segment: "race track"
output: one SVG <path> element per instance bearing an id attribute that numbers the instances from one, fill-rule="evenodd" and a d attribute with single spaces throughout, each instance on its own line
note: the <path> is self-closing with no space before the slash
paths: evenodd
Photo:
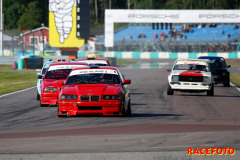
<path id="1" fill-rule="evenodd" d="M 95 156 L 109 156 L 108 154 L 114 153 L 116 157 L 127 156 L 138 159 L 143 159 L 145 155 L 149 159 L 154 159 L 153 156 L 163 157 L 168 155 L 168 159 L 178 159 L 195 158 L 197 157 L 187 155 L 187 148 L 218 147 L 223 147 L 234 148 L 236 151 L 235 156 L 222 155 L 222 159 L 239 157 L 240 143 L 240 92 L 234 87 L 223 87 L 220 85 L 215 86 L 215 97 L 206 96 L 206 93 L 185 93 L 177 92 L 172 96 L 166 95 L 167 85 L 167 77 L 169 73 L 165 70 L 172 64 L 167 65 L 168 62 L 163 62 L 158 68 L 152 67 L 145 67 L 150 65 L 144 65 L 142 69 L 130 66 L 120 67 L 120 71 L 128 78 L 132 79 L 132 84 L 130 85 L 132 102 L 132 117 L 126 117 L 78 116 L 80 117 L 57 118 L 57 106 L 41 107 L 36 99 L 37 90 L 34 88 L 21 92 L 6 96 L 0 97 L 0 159 L 11 157 L 18 158 L 24 155 L 32 156 L 49 154 L 54 157 L 60 159 L 59 154 L 63 154 L 75 156 L 80 153 L 88 159 L 90 155 Z M 136 155 L 133 153 L 140 153 Z"/>

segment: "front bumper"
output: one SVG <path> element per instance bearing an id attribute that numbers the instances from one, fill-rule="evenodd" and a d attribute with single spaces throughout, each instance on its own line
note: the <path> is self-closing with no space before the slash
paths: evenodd
<path id="1" fill-rule="evenodd" d="M 201 82 L 170 82 L 170 85 L 172 89 L 176 90 L 180 90 L 185 91 L 183 90 L 189 91 L 187 90 L 192 91 L 206 91 L 211 89 L 212 85 L 210 84 L 205 84 Z"/>
<path id="2" fill-rule="evenodd" d="M 43 92 L 41 95 L 41 104 L 58 104 L 58 98 L 59 92 Z"/>
<path id="3" fill-rule="evenodd" d="M 59 103 L 59 108 L 58 115 L 123 115 L 123 103 L 119 100 L 106 101 L 90 102 L 82 102 L 70 100 L 60 100 Z"/>

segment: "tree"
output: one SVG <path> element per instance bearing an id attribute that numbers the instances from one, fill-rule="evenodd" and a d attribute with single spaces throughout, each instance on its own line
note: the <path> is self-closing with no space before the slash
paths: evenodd
<path id="1" fill-rule="evenodd" d="M 92 24 L 96 24 L 101 27 L 104 21 L 105 9 L 236 9 L 240 8 L 240 0 L 120 0 L 89 0 L 90 6 L 91 24 Z M 43 23 L 48 27 L 48 6 L 49 0 L 3 0 L 4 23 L 5 29 L 32 29 L 39 26 Z M 91 26 L 97 26 L 93 25 Z"/>
<path id="2" fill-rule="evenodd" d="M 31 29 L 35 28 L 40 27 L 43 22 L 42 11 L 39 5 L 39 3 L 38 1 L 34 1 L 34 2 L 29 3 L 28 7 L 26 8 L 24 13 L 20 18 L 18 22 L 18 28 L 22 30 L 23 29 Z"/>
<path id="3" fill-rule="evenodd" d="M 4 17 L 5 15 L 4 19 L 5 23 L 4 21 L 5 26 L 4 27 L 8 29 L 16 29 L 18 28 L 17 23 L 19 19 L 24 12 L 25 7 L 23 6 L 25 5 L 23 5 L 18 2 L 14 3 L 10 6 L 4 10 Z"/>

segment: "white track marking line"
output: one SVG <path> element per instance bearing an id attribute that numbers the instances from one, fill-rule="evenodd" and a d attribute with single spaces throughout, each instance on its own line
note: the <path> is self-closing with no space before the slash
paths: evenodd
<path id="1" fill-rule="evenodd" d="M 230 82 L 231 83 L 229 84 L 235 88 L 240 92 L 240 88 L 235 85 L 234 84 Z"/>
<path id="2" fill-rule="evenodd" d="M 6 94 L 0 96 L 0 98 L 11 95 L 17 93 L 23 92 L 31 89 L 37 87 L 35 86 L 33 87 L 32 87 L 25 89 L 13 92 Z"/>

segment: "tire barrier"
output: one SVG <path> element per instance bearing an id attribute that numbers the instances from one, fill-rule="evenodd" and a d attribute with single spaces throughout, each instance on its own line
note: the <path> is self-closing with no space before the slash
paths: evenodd
<path id="1" fill-rule="evenodd" d="M 19 58 L 18 61 L 18 70 L 20 70 L 24 68 L 24 58 Z"/>
<path id="2" fill-rule="evenodd" d="M 43 64 L 43 58 L 41 57 L 36 57 L 32 58 L 25 58 L 26 60 L 26 65 L 25 63 L 26 69 L 37 69 L 42 68 Z"/>

